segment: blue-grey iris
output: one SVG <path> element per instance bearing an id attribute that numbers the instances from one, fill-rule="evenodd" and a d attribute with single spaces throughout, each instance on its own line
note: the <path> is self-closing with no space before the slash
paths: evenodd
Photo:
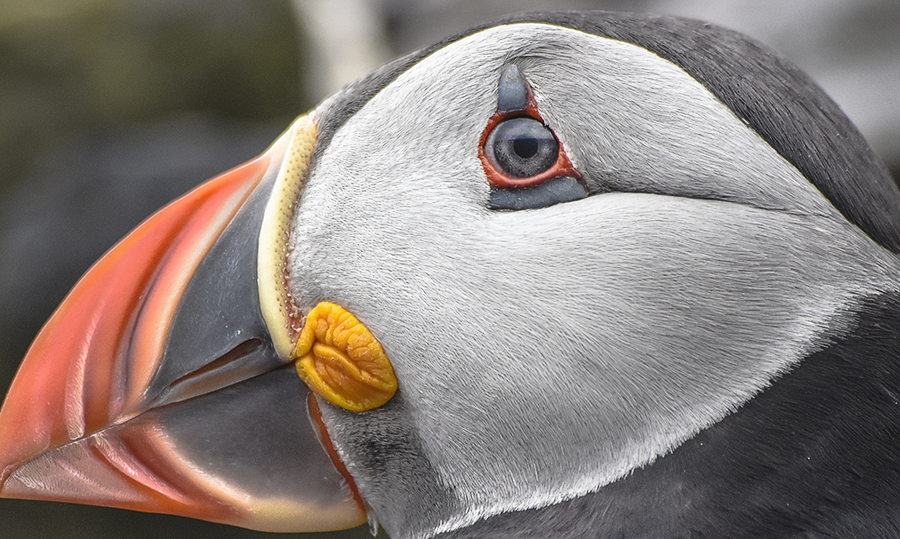
<path id="1" fill-rule="evenodd" d="M 528 178 L 539 174 L 551 168 L 558 160 L 559 144 L 552 132 L 538 120 L 526 117 L 504 120 L 492 130 L 485 143 L 485 155 L 498 170 L 514 178 Z"/>

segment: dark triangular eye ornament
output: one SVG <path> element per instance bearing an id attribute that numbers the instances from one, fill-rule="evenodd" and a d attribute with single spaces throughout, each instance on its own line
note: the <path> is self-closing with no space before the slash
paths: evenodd
<path id="1" fill-rule="evenodd" d="M 497 110 L 489 120 L 480 140 L 479 156 L 491 188 L 488 206 L 493 209 L 519 210 L 539 208 L 583 198 L 589 195 L 582 177 L 574 166 L 554 133 L 545 123 L 539 112 L 530 86 L 522 73 L 514 63 L 504 68 L 499 81 Z"/>

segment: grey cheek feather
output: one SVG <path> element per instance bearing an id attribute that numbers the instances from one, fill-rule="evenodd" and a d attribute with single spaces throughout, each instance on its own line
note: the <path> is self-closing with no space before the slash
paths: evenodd
<path id="1" fill-rule="evenodd" d="M 638 47 L 558 27 L 526 24 L 485 30 L 434 52 L 378 93 L 336 132 L 310 172 L 292 231 L 289 286 L 305 310 L 322 300 L 335 301 L 352 312 L 382 341 L 400 380 L 399 400 L 362 415 L 325 407 L 326 425 L 368 504 L 389 531 L 426 536 L 463 526 L 499 512 L 544 506 L 591 492 L 655 460 L 737 408 L 806 355 L 847 328 L 847 306 L 860 294 L 897 288 L 898 262 L 841 217 L 800 175 L 682 70 Z M 485 209 L 489 189 L 476 154 L 479 137 L 497 104 L 497 76 L 512 56 L 528 75 L 541 110 L 594 190 L 643 191 L 606 193 L 534 211 L 494 212 Z M 601 89 L 587 102 L 572 80 L 571 50 L 588 64 L 581 76 Z M 374 443 L 401 455 L 397 461 L 363 462 Z M 555 46 L 532 50 L 541 41 Z"/>

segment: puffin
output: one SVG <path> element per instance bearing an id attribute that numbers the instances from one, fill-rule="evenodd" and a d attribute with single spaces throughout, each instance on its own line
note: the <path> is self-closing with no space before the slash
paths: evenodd
<path id="1" fill-rule="evenodd" d="M 900 533 L 900 195 L 886 169 L 839 107 L 800 69 L 747 36 L 699 21 L 642 14 L 565 12 L 519 15 L 478 27 L 395 61 L 346 87 L 294 122 L 259 158 L 209 181 L 151 216 L 92 266 L 48 321 L 26 355 L 0 413 L 0 497 L 67 501 L 175 514 L 267 531 L 335 531 L 369 522 L 395 538 L 897 537 Z"/>

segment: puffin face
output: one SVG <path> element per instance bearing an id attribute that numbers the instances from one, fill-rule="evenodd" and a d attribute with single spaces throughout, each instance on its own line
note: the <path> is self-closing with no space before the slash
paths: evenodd
<path id="1" fill-rule="evenodd" d="M 452 529 L 494 514 L 548 505 L 592 492 L 657 459 L 728 414 L 817 347 L 823 330 L 843 331 L 842 311 L 855 289 L 892 283 L 897 262 L 847 222 L 808 180 L 698 82 L 675 65 L 635 45 L 547 24 L 516 24 L 487 29 L 445 47 L 417 63 L 371 99 L 340 128 L 310 172 L 293 227 L 289 286 L 305 311 L 324 299 L 341 304 L 360 317 L 382 342 L 400 381 L 400 398 L 363 416 L 329 406 L 323 411 L 328 429 L 365 498 L 387 529 Z M 497 103 L 497 82 L 509 64 L 516 64 L 532 86 L 538 110 L 586 181 L 590 197 L 522 212 L 490 210 L 490 187 L 475 150 Z M 415 457 L 396 469 L 378 465 L 392 451 Z"/>
<path id="2" fill-rule="evenodd" d="M 857 298 L 897 290 L 898 262 L 839 196 L 836 200 L 747 115 L 723 99 L 721 87 L 687 71 L 688 62 L 618 35 L 631 28 L 651 33 L 680 25 L 687 36 L 699 26 L 685 21 L 594 13 L 573 24 L 571 15 L 515 20 L 476 31 L 395 63 L 342 91 L 297 121 L 260 159 L 216 179 L 152 218 L 92 268 L 37 339 L 0 415 L 3 496 L 65 499 L 188 515 L 269 530 L 337 529 L 375 518 L 397 539 L 461 533 L 501 515 L 550 507 L 599 492 L 658 461 L 735 412 L 810 356 L 854 331 Z M 342 322 L 377 338 L 381 363 L 353 360 L 352 346 L 300 343 L 319 328 L 321 340 L 339 332 L 319 307 L 333 304 Z M 386 381 L 397 385 L 376 402 L 357 408 L 344 396 Z"/>

